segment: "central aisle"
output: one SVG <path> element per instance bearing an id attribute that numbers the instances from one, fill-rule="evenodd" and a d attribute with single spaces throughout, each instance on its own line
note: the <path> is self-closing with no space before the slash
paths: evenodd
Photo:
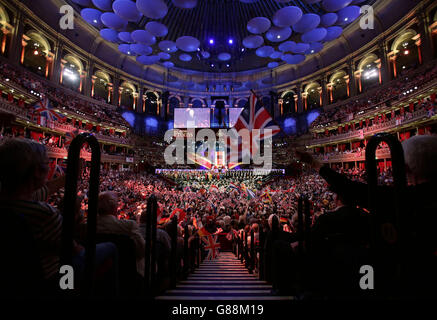
<path id="1" fill-rule="evenodd" d="M 155 297 L 159 300 L 291 300 L 294 298 L 287 296 L 275 296 L 271 295 L 272 286 L 263 281 L 259 280 L 245 268 L 241 261 L 237 259 L 233 253 L 229 252 L 221 252 L 216 260 L 205 260 L 196 271 L 188 276 L 187 280 L 180 281 L 175 289 L 169 290 L 162 296 Z"/>

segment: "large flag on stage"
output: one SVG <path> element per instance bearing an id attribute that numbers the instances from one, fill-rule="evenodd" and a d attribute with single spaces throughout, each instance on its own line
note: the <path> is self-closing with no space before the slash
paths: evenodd
<path id="1" fill-rule="evenodd" d="M 244 148 L 241 142 L 239 142 L 239 150 L 242 149 L 242 153 L 238 152 L 238 159 L 231 159 L 230 144 L 228 140 L 228 162 L 238 162 L 242 156 L 243 160 L 245 156 L 251 159 L 256 155 L 260 147 L 260 141 L 274 136 L 281 131 L 280 127 L 274 123 L 273 119 L 267 110 L 259 102 L 257 97 L 252 90 L 249 100 L 249 108 L 244 108 L 233 128 L 234 137 L 240 130 L 247 129 L 250 133 L 250 148 Z M 270 128 L 271 132 L 263 131 Z M 255 129 L 261 130 L 258 132 L 254 132 Z M 254 138 L 255 142 L 253 143 Z"/>

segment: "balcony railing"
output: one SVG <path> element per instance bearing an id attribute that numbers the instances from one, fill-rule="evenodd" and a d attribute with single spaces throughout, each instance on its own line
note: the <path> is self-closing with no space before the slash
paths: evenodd
<path id="1" fill-rule="evenodd" d="M 369 97 L 373 95 L 375 91 L 383 89 L 385 86 L 390 88 L 391 82 L 383 86 L 379 86 L 365 93 L 349 98 L 348 99 L 325 107 L 327 111 L 336 107 L 340 107 L 347 104 L 352 101 L 358 99 L 363 99 Z M 353 119 L 356 121 L 370 116 L 385 109 L 379 108 L 379 106 L 383 106 L 386 102 L 391 100 L 395 100 L 395 97 L 394 97 L 373 104 L 365 109 L 359 114 L 354 114 Z M 414 96 L 424 93 L 437 85 L 437 79 L 434 79 L 424 84 L 414 92 Z M 409 95 L 405 95 L 398 99 L 394 104 L 402 104 L 407 102 L 413 96 Z M 346 120 L 346 116 L 340 119 L 330 121 L 331 125 L 334 126 L 339 124 L 343 122 L 347 122 L 351 120 Z M 320 124 L 309 129 L 311 132 L 315 132 L 319 131 L 323 128 L 323 124 Z"/>
<path id="2" fill-rule="evenodd" d="M 360 161 L 364 161 L 365 159 L 365 150 L 357 152 L 340 154 L 330 155 L 324 155 L 316 156 L 319 160 L 325 163 L 349 162 Z M 382 148 L 384 149 L 380 149 L 376 150 L 376 159 L 386 159 L 391 157 L 390 154 L 390 150 L 387 148 Z"/>
<path id="3" fill-rule="evenodd" d="M 68 154 L 68 151 L 64 148 L 60 148 L 48 146 L 46 146 L 47 153 L 50 158 L 67 158 Z M 126 158 L 128 157 L 124 155 L 111 155 L 103 153 L 101 157 L 101 161 L 104 162 L 118 163 L 122 164 L 129 163 Z M 91 159 L 91 153 L 84 150 L 82 150 L 81 153 L 81 157 L 85 159 L 86 161 L 90 161 Z M 134 163 L 139 161 L 141 159 L 137 156 L 134 157 Z"/>
<path id="4" fill-rule="evenodd" d="M 0 111 L 2 111 L 13 114 L 23 121 L 28 121 L 31 123 L 36 124 L 31 118 L 27 110 L 19 107 L 12 103 L 5 102 L 0 100 Z M 132 144 L 128 138 L 120 137 L 109 136 L 97 133 L 95 133 L 96 138 L 97 138 L 103 142 L 107 142 L 111 143 L 120 144 L 128 146 Z M 60 133 L 74 132 L 77 128 L 71 125 L 57 122 L 52 122 L 49 126 L 45 126 Z M 82 132 L 85 130 L 80 130 L 78 131 Z"/>
<path id="5" fill-rule="evenodd" d="M 404 126 L 408 124 L 413 122 L 418 121 L 424 118 L 428 118 L 427 113 L 428 115 L 428 110 L 419 110 L 412 113 L 410 117 L 405 117 L 399 120 L 393 119 L 383 123 L 373 125 L 370 127 L 342 134 L 338 134 L 333 136 L 315 139 L 310 141 L 311 146 L 337 142 L 345 140 L 356 139 L 364 139 L 364 137 L 383 131 L 388 131 L 400 126 Z"/>

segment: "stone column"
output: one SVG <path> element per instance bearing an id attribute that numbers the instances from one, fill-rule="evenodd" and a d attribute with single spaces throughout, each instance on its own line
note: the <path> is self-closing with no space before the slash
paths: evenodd
<path id="1" fill-rule="evenodd" d="M 23 11 L 18 11 L 13 23 L 14 28 L 11 39 L 11 44 L 9 48 L 9 56 L 10 60 L 13 64 L 18 65 L 20 64 L 20 60 L 23 47 L 22 40 L 23 40 L 24 28 L 24 16 L 22 12 Z"/>
<path id="2" fill-rule="evenodd" d="M 385 41 L 381 41 L 379 44 L 379 53 L 381 64 L 380 73 L 381 71 L 382 83 L 384 84 L 390 81 L 391 79 L 391 71 L 388 59 L 387 45 Z"/>
<path id="3" fill-rule="evenodd" d="M 298 113 L 302 113 L 304 110 L 303 104 L 302 93 L 301 83 L 298 83 L 296 89 L 296 94 L 298 99 L 297 100 L 298 104 L 297 105 L 298 108 L 297 109 Z"/>
<path id="4" fill-rule="evenodd" d="M 114 76 L 113 91 L 113 95 L 112 104 L 118 106 L 119 106 L 118 101 L 119 103 L 119 93 L 120 79 L 118 75 L 116 75 Z"/>

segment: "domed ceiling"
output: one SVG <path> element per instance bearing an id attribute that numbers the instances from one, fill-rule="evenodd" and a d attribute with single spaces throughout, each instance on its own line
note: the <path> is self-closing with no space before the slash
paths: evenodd
<path id="1" fill-rule="evenodd" d="M 100 35 L 106 40 L 117 44 L 120 54 L 136 56 L 137 61 L 145 65 L 158 64 L 168 68 L 174 67 L 205 72 L 236 72 L 264 68 L 274 68 L 281 64 L 298 64 L 304 61 L 306 57 L 322 50 L 325 43 L 340 37 L 344 28 L 360 16 L 360 6 L 374 3 L 375 0 L 247 0 L 77 0 L 68 0 L 87 22 L 100 30 Z"/>

